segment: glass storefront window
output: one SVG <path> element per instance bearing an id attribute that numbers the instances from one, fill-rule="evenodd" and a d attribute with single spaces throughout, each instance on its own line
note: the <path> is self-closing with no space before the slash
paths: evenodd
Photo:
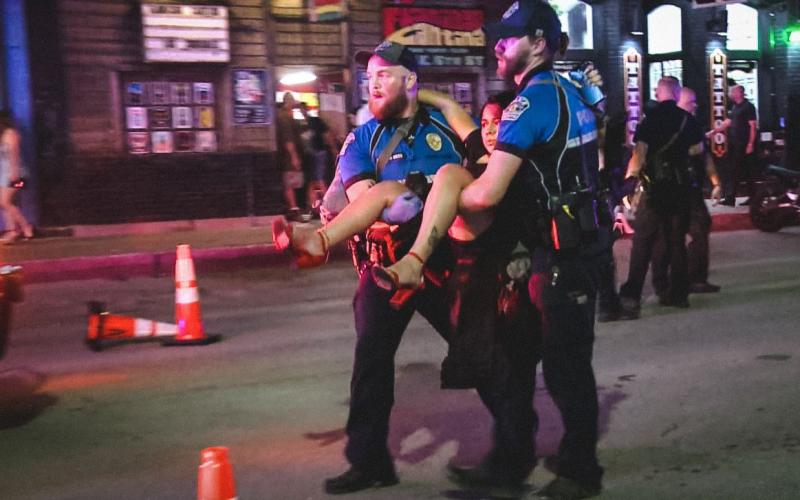
<path id="1" fill-rule="evenodd" d="M 727 50 L 747 50 L 758 51 L 758 12 L 756 9 L 743 4 L 731 4 L 726 6 L 728 23 L 726 46 Z"/>
<path id="2" fill-rule="evenodd" d="M 650 98 L 655 100 L 655 92 L 657 84 L 660 78 L 667 76 L 672 76 L 677 78 L 683 84 L 682 59 L 655 62 L 650 64 L 649 69 Z"/>
<path id="3" fill-rule="evenodd" d="M 682 51 L 682 36 L 681 9 L 674 5 L 662 5 L 650 12 L 647 16 L 647 34 L 648 54 L 652 55 L 657 54 L 664 54 Z"/>
<path id="4" fill-rule="evenodd" d="M 758 111 L 758 66 L 757 61 L 729 61 L 727 76 L 729 80 L 733 80 L 738 85 L 743 85 L 745 92 L 745 96 L 754 106 Z"/>
<path id="5" fill-rule="evenodd" d="M 556 11 L 562 24 L 562 30 L 567 32 L 570 40 L 568 49 L 593 49 L 592 7 L 587 4 L 578 0 L 550 0 L 550 3 Z"/>

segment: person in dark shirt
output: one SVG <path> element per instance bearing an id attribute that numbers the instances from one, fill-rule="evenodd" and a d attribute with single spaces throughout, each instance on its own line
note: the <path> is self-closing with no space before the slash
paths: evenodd
<path id="1" fill-rule="evenodd" d="M 712 186 L 711 198 L 714 203 L 719 203 L 721 195 L 721 184 L 710 152 L 706 151 L 704 155 L 690 157 L 691 186 L 689 224 L 688 229 L 689 242 L 687 246 L 688 276 L 690 286 L 690 293 L 712 293 L 720 291 L 720 286 L 708 283 L 709 259 L 709 236 L 712 220 L 705 202 L 703 188 L 707 177 Z M 651 264 L 653 287 L 658 295 L 664 295 L 669 289 L 668 264 L 666 260 L 666 246 L 662 237 L 654 247 Z M 691 88 L 682 87 L 678 106 L 694 116 L 697 108 L 696 94 Z"/>
<path id="2" fill-rule="evenodd" d="M 331 130 L 321 117 L 309 115 L 308 105 L 304 102 L 300 102 L 299 108 L 307 124 L 307 129 L 302 133 L 306 156 L 304 164 L 306 164 L 307 196 L 308 207 L 312 209 L 326 191 L 329 167 L 337 154 L 337 150 Z"/>
<path id="3" fill-rule="evenodd" d="M 726 177 L 728 181 L 721 204 L 731 206 L 735 205 L 735 197 L 739 182 L 743 180 L 747 182 L 747 198 L 740 205 L 749 205 L 749 198 L 754 194 L 755 180 L 755 150 L 757 131 L 757 119 L 755 107 L 745 96 L 744 87 L 740 85 L 730 87 L 729 96 L 733 103 L 728 118 L 710 133 L 728 130 L 728 161 Z"/>
<path id="4" fill-rule="evenodd" d="M 636 213 L 628 279 L 620 290 L 622 310 L 621 319 L 636 319 L 640 316 L 641 296 L 654 245 L 659 237 L 664 238 L 667 254 L 666 259 L 670 264 L 669 288 L 660 297 L 660 304 L 687 308 L 689 287 L 685 239 L 689 221 L 691 183 L 689 157 L 700 155 L 704 152 L 704 135 L 698 122 L 688 113 L 676 105 L 680 94 L 680 84 L 673 78 L 666 77 L 659 80 L 656 91 L 658 105 L 645 116 L 638 126 L 634 137 L 635 147 L 626 174 L 626 182 L 633 186 L 635 179 L 643 178 L 647 187 Z"/>

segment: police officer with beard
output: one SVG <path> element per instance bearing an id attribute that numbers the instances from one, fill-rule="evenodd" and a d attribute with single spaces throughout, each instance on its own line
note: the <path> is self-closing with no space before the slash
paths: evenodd
<path id="1" fill-rule="evenodd" d="M 403 215 L 400 220 L 384 221 L 400 227 L 400 232 L 390 236 L 386 246 L 373 240 L 367 252 L 355 252 L 360 278 L 353 304 L 357 337 L 351 384 L 350 409 L 346 427 L 347 439 L 345 456 L 351 466 L 345 473 L 325 480 L 325 491 L 330 494 L 345 494 L 369 488 L 396 484 L 398 480 L 387 444 L 390 414 L 394 400 L 395 354 L 405 330 L 416 309 L 445 339 L 450 326 L 444 289 L 430 281 L 402 307 L 391 307 L 392 293 L 377 286 L 367 270 L 372 264 L 388 264 L 384 260 L 388 252 L 401 252 L 403 231 L 415 235 L 422 199 L 410 191 L 407 196 L 400 196 L 390 212 Z M 432 175 L 444 164 L 461 164 L 465 154 L 462 142 L 448 126 L 441 113 L 421 107 L 417 101 L 418 83 L 414 55 L 402 45 L 388 41 L 382 43 L 371 53 L 360 53 L 356 57 L 359 62 L 366 62 L 369 81 L 369 106 L 374 118 L 349 134 L 339 154 L 338 165 L 347 196 L 351 202 L 381 181 L 404 181 L 412 174 L 418 177 Z"/>

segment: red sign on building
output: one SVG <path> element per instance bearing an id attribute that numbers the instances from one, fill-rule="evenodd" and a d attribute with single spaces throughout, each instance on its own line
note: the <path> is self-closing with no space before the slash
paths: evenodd
<path id="1" fill-rule="evenodd" d="M 482 30 L 484 19 L 484 11 L 477 9 L 444 9 L 417 7 L 385 7 L 383 11 L 383 30 L 385 38 L 408 46 L 416 56 L 419 67 L 432 66 L 483 66 L 485 61 L 484 50 L 486 43 L 485 35 Z"/>

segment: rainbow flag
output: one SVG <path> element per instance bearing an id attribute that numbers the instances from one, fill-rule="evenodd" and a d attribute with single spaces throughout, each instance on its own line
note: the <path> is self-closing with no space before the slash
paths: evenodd
<path id="1" fill-rule="evenodd" d="M 309 0 L 309 19 L 313 22 L 320 22 L 341 20 L 346 16 L 347 10 L 347 4 L 346 0 Z"/>

